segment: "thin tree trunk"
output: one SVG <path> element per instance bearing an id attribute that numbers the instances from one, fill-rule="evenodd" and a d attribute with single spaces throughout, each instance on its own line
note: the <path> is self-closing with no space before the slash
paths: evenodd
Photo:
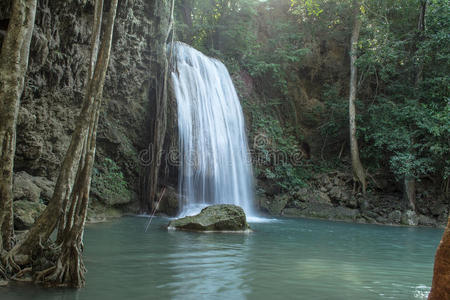
<path id="1" fill-rule="evenodd" d="M 360 8 L 359 4 L 355 0 L 354 5 L 355 6 L 354 13 L 354 22 L 351 40 L 351 51 L 350 55 L 351 63 L 350 89 L 349 102 L 349 110 L 350 132 L 350 145 L 352 165 L 353 175 L 354 180 L 360 182 L 364 195 L 366 191 L 366 176 L 362 164 L 360 160 L 358 144 L 356 134 L 356 107 L 355 103 L 357 90 L 357 68 L 356 64 L 357 56 L 357 47 L 361 25 L 360 12 L 359 14 Z"/>
<path id="2" fill-rule="evenodd" d="M 416 206 L 415 202 L 416 196 L 416 186 L 415 188 L 416 181 L 414 177 L 409 176 L 405 176 L 404 179 L 404 196 L 408 202 L 410 206 L 410 208 L 414 211 L 416 211 Z"/>
<path id="3" fill-rule="evenodd" d="M 450 216 L 449 216 L 447 225 L 445 230 L 441 241 L 436 252 L 434 264 L 434 269 L 432 285 L 431 291 L 428 298 L 430 300 L 435 300 L 450 299 Z"/>
<path id="4" fill-rule="evenodd" d="M 185 33 L 185 38 L 187 43 L 190 44 L 192 41 L 193 19 L 192 21 L 192 8 L 193 4 L 191 0 L 184 0 L 181 5 L 183 10 L 182 14 L 184 22 L 187 25 L 188 29 Z"/>
<path id="5" fill-rule="evenodd" d="M 61 214 L 65 213 L 64 201 L 66 197 L 70 197 L 73 192 L 73 181 L 76 165 L 80 160 L 85 142 L 90 131 L 90 124 L 92 124 L 92 117 L 100 107 L 96 103 L 101 100 L 110 55 L 113 30 L 117 7 L 118 0 L 112 0 L 108 17 L 107 23 L 95 68 L 92 77 L 89 81 L 83 104 L 70 145 L 64 158 L 52 198 L 47 207 L 26 235 L 22 242 L 13 249 L 13 254 L 19 254 L 30 255 L 33 250 L 38 247 L 40 241 L 47 241 L 54 230 L 60 218 Z M 102 15 L 97 15 L 94 24 L 98 24 L 98 19 Z M 65 220 L 67 222 L 72 220 Z"/>
<path id="6" fill-rule="evenodd" d="M 3 42 L 0 57 L 0 230 L 0 254 L 3 249 L 9 250 L 12 246 L 13 236 L 13 208 L 12 204 L 13 198 L 12 191 L 13 169 L 16 141 L 16 125 L 20 101 L 24 87 L 24 79 L 28 65 L 29 49 L 35 20 L 36 6 L 36 0 L 14 0 L 12 6 L 12 12 L 7 32 Z"/>
<path id="7" fill-rule="evenodd" d="M 416 211 L 416 179 L 412 176 L 405 175 L 404 180 L 404 198 L 409 204 L 412 210 Z M 425 18 L 426 12 L 427 0 L 421 0 L 420 2 L 419 15 L 417 27 L 416 44 L 420 43 L 424 39 L 425 25 Z M 420 88 L 420 85 L 423 80 L 423 63 L 419 62 L 416 68 L 414 85 L 416 89 Z M 417 46 L 414 52 L 417 52 Z"/>

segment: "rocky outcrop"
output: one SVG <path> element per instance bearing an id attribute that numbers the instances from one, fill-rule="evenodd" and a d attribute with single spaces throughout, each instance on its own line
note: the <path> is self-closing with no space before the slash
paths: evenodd
<path id="1" fill-rule="evenodd" d="M 14 200 L 24 200 L 34 202 L 38 202 L 47 203 L 50 199 L 53 193 L 54 183 L 44 177 L 37 176 L 33 176 L 23 171 L 14 174 L 14 181 L 13 188 Z"/>
<path id="2" fill-rule="evenodd" d="M 259 208 L 264 212 L 274 216 L 307 217 L 363 223 L 369 223 L 414 226 L 428 226 L 432 227 L 441 226 L 442 214 L 447 214 L 448 208 L 434 208 L 433 211 L 440 214 L 432 217 L 428 211 L 418 210 L 424 212 L 424 214 L 410 210 L 406 201 L 404 201 L 401 194 L 385 194 L 369 193 L 365 195 L 352 192 L 351 175 L 339 172 L 332 172 L 318 175 L 310 181 L 308 187 L 299 188 L 293 191 L 283 193 L 275 189 L 271 189 L 267 182 L 257 184 L 263 188 L 265 192 L 258 195 Z M 436 201 L 436 205 L 441 205 L 441 201 Z"/>
<path id="3" fill-rule="evenodd" d="M 246 216 L 242 208 L 238 206 L 227 204 L 223 204 L 221 205 L 215 205 L 204 208 L 198 215 L 190 216 L 171 221 L 168 226 L 168 229 L 172 229 L 194 231 L 245 231 L 250 229 L 246 221 Z"/>

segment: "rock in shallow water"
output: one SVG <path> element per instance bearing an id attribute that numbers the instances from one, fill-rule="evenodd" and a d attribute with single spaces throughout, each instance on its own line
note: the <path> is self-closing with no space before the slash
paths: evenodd
<path id="1" fill-rule="evenodd" d="M 250 229 L 246 221 L 246 215 L 241 207 L 229 204 L 222 204 L 220 205 L 215 205 L 204 208 L 200 213 L 194 216 L 189 216 L 171 221 L 168 226 L 168 229 L 173 229 L 195 231 L 245 231 Z"/>

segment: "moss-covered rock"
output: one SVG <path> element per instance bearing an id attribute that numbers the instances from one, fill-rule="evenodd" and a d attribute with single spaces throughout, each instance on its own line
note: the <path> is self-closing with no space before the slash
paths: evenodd
<path id="1" fill-rule="evenodd" d="M 238 206 L 227 204 L 222 204 L 220 205 L 215 205 L 204 208 L 198 215 L 190 216 L 171 221 L 168 226 L 168 229 L 173 229 L 195 231 L 245 231 L 250 229 L 246 221 L 246 216 L 242 208 Z"/>

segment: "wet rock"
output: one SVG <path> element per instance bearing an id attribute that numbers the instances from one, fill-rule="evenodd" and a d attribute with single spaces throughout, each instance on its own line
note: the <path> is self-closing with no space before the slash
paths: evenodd
<path id="1" fill-rule="evenodd" d="M 166 187 L 166 190 L 158 208 L 158 211 L 166 214 L 169 216 L 174 216 L 178 213 L 179 207 L 179 196 L 175 188 L 171 187 Z M 157 195 L 158 200 L 160 196 L 161 195 Z"/>
<path id="2" fill-rule="evenodd" d="M 438 226 L 436 220 L 430 217 L 421 214 L 419 215 L 418 216 L 418 225 L 434 227 Z"/>
<path id="3" fill-rule="evenodd" d="M 88 208 L 86 221 L 89 223 L 99 223 L 108 221 L 115 218 L 121 217 L 124 213 L 122 211 L 116 208 L 107 206 L 102 202 L 95 198 L 92 198 Z"/>
<path id="4" fill-rule="evenodd" d="M 215 205 L 204 208 L 198 215 L 186 217 L 171 221 L 168 226 L 168 229 L 173 229 L 195 231 L 245 231 L 250 229 L 246 221 L 246 216 L 242 208 L 238 206 L 227 204 L 222 204 L 220 205 Z"/>
<path id="5" fill-rule="evenodd" d="M 401 221 L 402 213 L 398 210 L 396 210 L 388 214 L 387 219 L 388 223 L 397 224 L 399 224 Z"/>
<path id="6" fill-rule="evenodd" d="M 356 208 L 358 208 L 358 202 L 356 198 L 357 197 L 352 196 L 347 193 L 346 192 L 345 198 L 347 199 L 346 204 L 347 207 L 355 209 Z"/>
<path id="7" fill-rule="evenodd" d="M 418 218 L 415 212 L 411 210 L 406 210 L 402 215 L 401 220 L 401 224 L 404 225 L 413 226 L 417 226 L 418 224 Z"/>
<path id="8" fill-rule="evenodd" d="M 335 207 L 331 205 L 322 203 L 310 203 L 305 209 L 295 208 L 287 208 L 283 210 L 283 215 L 293 217 L 306 217 L 326 219 L 336 220 L 351 221 L 355 221 L 360 215 L 359 210 L 342 207 Z"/>
<path id="9" fill-rule="evenodd" d="M 288 202 L 290 197 L 286 194 L 281 194 L 283 195 L 278 195 L 273 198 L 275 199 L 268 200 L 270 199 L 264 200 L 261 203 L 261 208 L 271 215 L 280 215 L 282 211 L 286 206 Z"/>
<path id="10" fill-rule="evenodd" d="M 358 204 L 361 211 L 364 212 L 368 211 L 370 208 L 370 203 L 368 199 L 364 197 L 360 197 L 359 199 L 358 197 Z"/>
<path id="11" fill-rule="evenodd" d="M 25 230 L 31 227 L 39 216 L 45 209 L 45 205 L 40 203 L 27 201 L 23 200 L 19 200 L 13 202 L 14 208 L 14 226 L 16 230 Z"/>

